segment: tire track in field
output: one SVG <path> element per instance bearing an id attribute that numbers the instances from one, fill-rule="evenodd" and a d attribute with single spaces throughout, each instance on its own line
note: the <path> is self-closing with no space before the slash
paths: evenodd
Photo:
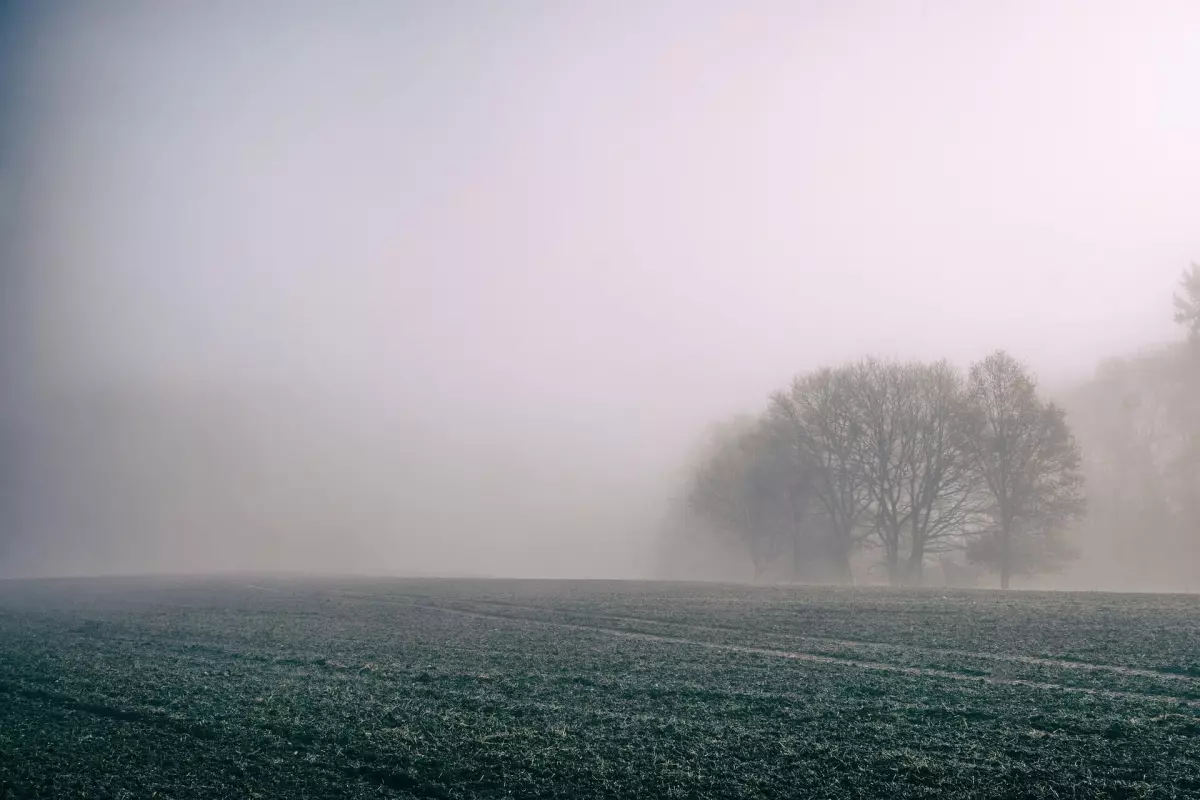
<path id="1" fill-rule="evenodd" d="M 1106 673 L 1129 677 L 1177 681 L 1192 685 L 1200 684 L 1200 678 L 1185 674 L 1150 669 L 1046 657 L 927 647 L 919 645 L 848 639 L 808 634 L 781 633 L 777 635 L 843 647 L 901 651 L 924 655 L 970 658 L 1080 671 Z M 573 615 L 582 617 L 705 631 L 748 633 L 756 632 L 729 626 L 679 622 L 650 618 L 608 614 L 591 614 L 548 607 L 524 605 L 503 601 L 479 600 L 467 602 L 477 605 L 488 605 L 538 613 Z M 416 599 L 426 599 L 422 596 L 390 594 L 385 597 L 404 597 L 407 604 Z M 355 595 L 354 597 L 379 600 L 386 596 Z M 513 615 L 504 618 L 525 620 L 529 618 Z"/>
<path id="2" fill-rule="evenodd" d="M 248 584 L 243 585 L 247 588 L 253 589 L 258 591 L 271 593 L 286 594 L 291 593 L 286 590 L 278 588 L 268 587 L 256 584 Z"/>
<path id="3" fill-rule="evenodd" d="M 616 637 L 658 643 L 690 646 L 811 663 L 817 663 L 891 673 L 923 678 L 937 678 L 977 683 L 988 683 L 1122 700 L 1150 701 L 1200 709 L 1200 701 L 1173 696 L 1096 688 L 1071 686 L 1046 682 L 976 675 L 933 668 L 916 667 L 771 648 L 713 642 L 573 623 L 560 622 L 419 603 L 407 603 L 410 607 L 472 618 L 527 623 L 576 631 L 601 633 Z"/>

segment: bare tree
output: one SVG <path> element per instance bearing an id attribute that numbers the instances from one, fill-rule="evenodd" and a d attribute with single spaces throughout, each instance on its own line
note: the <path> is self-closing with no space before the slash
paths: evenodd
<path id="1" fill-rule="evenodd" d="M 911 493 L 905 490 L 912 488 L 918 432 L 914 367 L 868 359 L 850 367 L 850 409 L 857 419 L 862 441 L 852 450 L 861 460 L 861 470 L 870 501 L 868 520 L 873 537 L 882 548 L 889 581 L 893 585 L 901 583 L 900 556 L 903 540 L 914 511 Z"/>
<path id="2" fill-rule="evenodd" d="M 803 453 L 795 447 L 788 428 L 769 415 L 763 415 L 755 431 L 755 447 L 758 455 L 755 483 L 763 489 L 762 493 L 775 508 L 774 517 L 781 520 L 791 544 L 793 579 L 820 578 L 827 576 L 829 553 L 823 541 L 819 516 L 809 513 L 814 486 L 811 464 Z"/>
<path id="3" fill-rule="evenodd" d="M 921 583 L 925 556 L 960 547 L 965 537 L 976 527 L 980 501 L 978 471 L 973 468 L 966 447 L 966 418 L 962 376 L 949 364 L 886 363 L 868 359 L 854 367 L 854 411 L 859 417 L 864 440 L 860 451 L 871 498 L 870 520 L 874 536 L 883 550 L 890 583 Z M 907 546 L 907 558 L 901 562 L 901 551 Z"/>
<path id="4" fill-rule="evenodd" d="M 1063 410 L 1051 403 L 1043 403 L 1037 395 L 1035 382 L 1024 367 L 1002 350 L 972 366 L 967 389 L 973 426 L 967 444 L 987 492 L 991 527 L 969 550 L 973 559 L 1000 572 L 1002 588 L 1008 588 L 1012 574 L 1050 568 L 1070 554 L 1060 536 L 1064 527 L 1084 510 L 1079 450 L 1068 428 Z"/>
<path id="5" fill-rule="evenodd" d="M 905 469 L 909 514 L 910 540 L 908 581 L 921 584 L 926 556 L 960 548 L 968 536 L 980 528 L 984 497 L 981 473 L 974 463 L 969 445 L 969 413 L 963 379 L 958 371 L 946 361 L 915 367 L 914 392 L 914 446 L 909 449 L 911 461 Z"/>
<path id="6" fill-rule="evenodd" d="M 861 525 L 871 505 L 871 489 L 864 471 L 862 454 L 863 430 L 852 403 L 855 375 L 850 368 L 826 369 L 795 379 L 789 391 L 776 393 L 771 399 L 768 418 L 787 435 L 799 461 L 806 464 L 811 471 L 813 500 L 827 524 L 828 550 L 837 580 L 847 583 L 851 581 L 850 554 L 855 544 L 868 534 Z"/>
<path id="7" fill-rule="evenodd" d="M 783 553 L 795 532 L 793 497 L 787 496 L 790 489 L 789 481 L 794 479 L 777 460 L 770 437 L 766 435 L 760 422 L 743 418 L 726 423 L 715 430 L 713 445 L 694 473 L 689 493 L 689 504 L 692 511 L 725 532 L 733 535 L 744 545 L 753 563 L 756 579 Z"/>

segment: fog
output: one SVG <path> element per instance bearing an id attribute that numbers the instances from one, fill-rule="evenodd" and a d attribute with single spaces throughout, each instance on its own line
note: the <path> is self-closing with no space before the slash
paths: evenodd
<path id="1" fill-rule="evenodd" d="M 271 569 L 419 574 L 648 577 L 663 573 L 658 536 L 698 437 L 716 419 L 755 408 L 796 373 L 865 354 L 968 362 L 1001 346 L 1026 361 L 1051 388 L 1089 377 L 1101 359 L 1176 338 L 1170 299 L 1181 269 L 1200 257 L 1199 7 L 1189 2 L 886 3 L 882 2 L 622 3 L 552 2 L 77 2 L 27 5 L 7 14 L 0 37 L 1 412 L 0 575 Z M 1092 550 L 1067 584 L 1113 586 L 1102 552 Z"/>

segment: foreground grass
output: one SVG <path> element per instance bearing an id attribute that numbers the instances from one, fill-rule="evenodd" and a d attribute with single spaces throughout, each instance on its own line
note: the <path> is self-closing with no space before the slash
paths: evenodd
<path id="1" fill-rule="evenodd" d="M 1200 602 L 1184 597 L 759 588 L 602 582 L 533 582 L 140 580 L 0 583 L 0 783 L 11 797 L 1193 797 L 1200 796 Z"/>

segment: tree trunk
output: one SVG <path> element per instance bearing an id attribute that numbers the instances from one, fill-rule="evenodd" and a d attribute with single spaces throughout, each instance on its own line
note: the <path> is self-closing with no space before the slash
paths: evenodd
<path id="1" fill-rule="evenodd" d="M 886 546 L 887 550 L 886 561 L 889 585 L 894 586 L 899 586 L 902 582 L 902 577 L 900 570 L 898 548 L 897 544 L 889 542 Z"/>
<path id="2" fill-rule="evenodd" d="M 801 555 L 800 532 L 794 505 L 791 498 L 789 496 L 787 505 L 789 514 L 789 519 L 791 531 L 791 539 L 792 549 L 791 556 L 792 578 L 793 583 L 800 583 L 801 567 Z"/>
<path id="3" fill-rule="evenodd" d="M 907 582 L 912 585 L 920 586 L 923 582 L 923 568 L 925 543 L 914 523 L 912 535 L 912 545 L 907 566 Z"/>
<path id="4" fill-rule="evenodd" d="M 793 581 L 799 583 L 804 578 L 803 551 L 801 541 L 801 535 L 799 529 L 794 526 L 793 535 L 793 551 L 792 555 Z"/>
<path id="5" fill-rule="evenodd" d="M 852 583 L 852 577 L 849 559 L 849 546 L 848 537 L 836 536 L 832 544 L 831 560 L 835 576 L 838 583 L 847 585 Z"/>
<path id="6" fill-rule="evenodd" d="M 923 552 L 918 552 L 914 546 L 914 551 L 910 557 L 908 567 L 908 582 L 912 585 L 919 586 L 923 584 L 923 567 L 924 557 Z"/>
<path id="7" fill-rule="evenodd" d="M 1011 524 L 1006 522 L 1002 527 L 1000 543 L 1000 563 L 1001 589 L 1005 590 L 1009 589 L 1010 584 L 1012 560 L 1011 555 L 1011 538 L 1010 536 Z"/>

